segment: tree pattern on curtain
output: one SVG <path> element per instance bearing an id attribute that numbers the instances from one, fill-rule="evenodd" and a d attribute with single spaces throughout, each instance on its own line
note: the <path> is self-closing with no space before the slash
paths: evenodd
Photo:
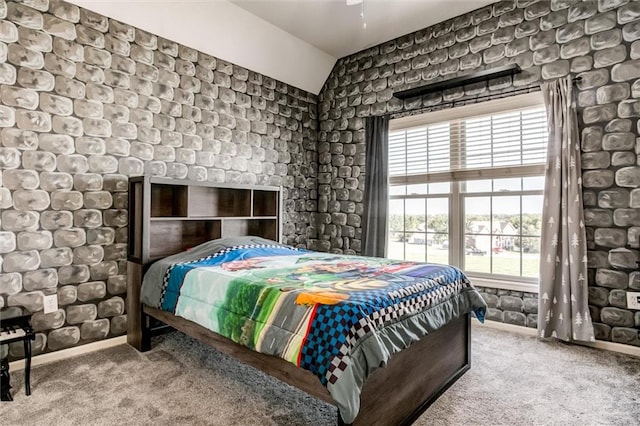
<path id="1" fill-rule="evenodd" d="M 580 145 L 575 104 L 573 100 L 573 87 L 571 76 L 541 85 L 547 111 L 549 134 L 542 223 L 538 325 L 539 337 L 551 336 L 566 341 L 595 341 L 593 327 L 588 307 L 587 257 L 586 236 L 583 215 L 582 188 L 580 160 Z"/>

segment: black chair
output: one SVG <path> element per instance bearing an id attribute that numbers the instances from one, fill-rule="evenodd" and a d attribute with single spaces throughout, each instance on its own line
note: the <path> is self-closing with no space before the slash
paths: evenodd
<path id="1" fill-rule="evenodd" d="M 27 397 L 31 394 L 30 381 L 31 355 L 31 341 L 35 339 L 35 334 L 30 324 L 31 314 L 24 315 L 7 318 L 3 318 L 1 311 L 0 314 L 0 344 L 9 344 L 15 342 L 22 341 L 24 345 L 25 361 L 25 388 Z M 0 401 L 13 401 L 10 391 L 11 387 L 10 380 L 9 363 L 7 358 L 0 360 Z"/>

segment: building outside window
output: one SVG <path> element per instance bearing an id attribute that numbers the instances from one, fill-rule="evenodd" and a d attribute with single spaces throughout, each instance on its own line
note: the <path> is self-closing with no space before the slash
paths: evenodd
<path id="1" fill-rule="evenodd" d="M 390 190 L 387 256 L 391 258 L 457 265 L 480 284 L 493 285 L 502 281 L 505 288 L 532 290 L 538 279 L 541 224 L 547 139 L 546 115 L 540 92 L 392 120 L 390 124 L 389 145 Z"/>

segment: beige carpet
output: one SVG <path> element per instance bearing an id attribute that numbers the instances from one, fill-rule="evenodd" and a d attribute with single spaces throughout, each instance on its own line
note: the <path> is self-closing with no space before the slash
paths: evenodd
<path id="1" fill-rule="evenodd" d="M 336 422 L 335 408 L 239 363 L 179 333 L 173 333 L 154 340 L 154 350 L 142 354 L 125 345 L 71 359 L 34 368 L 32 374 L 32 396 L 25 397 L 22 372 L 12 374 L 15 401 L 0 404 L 0 425 L 330 425 Z M 475 328 L 473 339 L 473 368 L 444 394 L 415 424 L 424 425 L 638 425 L 640 417 L 640 359 L 598 350 L 552 342 L 541 342 L 533 338 L 485 328 Z"/>

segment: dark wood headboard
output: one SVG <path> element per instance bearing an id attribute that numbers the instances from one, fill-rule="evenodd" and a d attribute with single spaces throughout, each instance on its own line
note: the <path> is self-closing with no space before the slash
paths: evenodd
<path id="1" fill-rule="evenodd" d="M 252 235 L 277 241 L 281 241 L 281 191 L 280 187 L 219 184 L 144 176 L 129 178 L 129 223 L 128 256 L 130 261 L 145 265 L 156 260 L 182 251 L 207 241 L 219 238 Z"/>

